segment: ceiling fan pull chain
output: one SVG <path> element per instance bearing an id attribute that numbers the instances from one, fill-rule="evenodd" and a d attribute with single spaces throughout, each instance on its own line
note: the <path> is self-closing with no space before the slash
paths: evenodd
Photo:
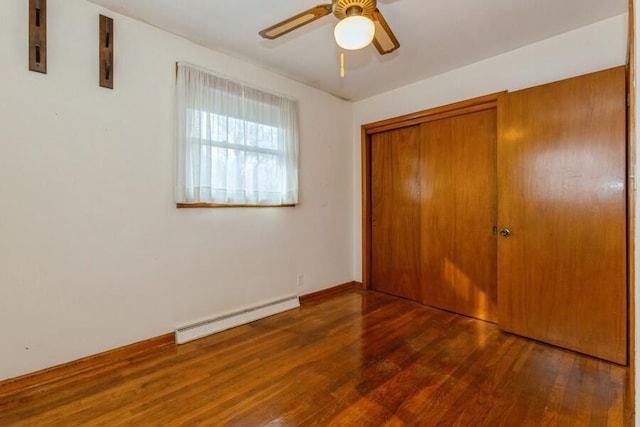
<path id="1" fill-rule="evenodd" d="M 341 52 L 340 55 L 340 77 L 343 78 L 344 78 L 345 74 L 344 65 L 344 52 Z"/>

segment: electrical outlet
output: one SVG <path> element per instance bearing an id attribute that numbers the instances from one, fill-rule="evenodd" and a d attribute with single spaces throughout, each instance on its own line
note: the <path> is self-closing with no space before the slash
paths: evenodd
<path id="1" fill-rule="evenodd" d="M 297 285 L 298 287 L 302 287 L 304 284 L 304 275 L 302 274 L 298 274 L 297 277 Z"/>

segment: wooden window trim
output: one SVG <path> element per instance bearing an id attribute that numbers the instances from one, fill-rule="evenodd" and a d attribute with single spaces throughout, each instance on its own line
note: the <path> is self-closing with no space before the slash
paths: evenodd
<path id="1" fill-rule="evenodd" d="M 185 208 L 279 208 L 296 207 L 296 204 L 270 204 L 266 205 L 254 204 L 227 204 L 205 203 L 176 203 L 176 208 L 182 209 Z"/>

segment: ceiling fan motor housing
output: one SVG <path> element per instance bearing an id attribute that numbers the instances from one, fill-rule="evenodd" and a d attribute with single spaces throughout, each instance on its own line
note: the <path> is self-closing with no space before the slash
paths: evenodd
<path id="1" fill-rule="evenodd" d="M 332 5 L 332 9 L 334 14 L 338 19 L 342 19 L 352 15 L 354 10 L 360 10 L 359 15 L 371 17 L 376 8 L 376 0 L 333 0 Z"/>

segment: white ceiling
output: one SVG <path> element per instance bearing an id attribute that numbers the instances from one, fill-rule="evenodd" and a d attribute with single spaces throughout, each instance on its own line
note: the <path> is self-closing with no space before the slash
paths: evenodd
<path id="1" fill-rule="evenodd" d="M 400 42 L 401 48 L 390 54 L 381 57 L 372 45 L 362 50 L 346 53 L 346 78 L 339 78 L 339 50 L 333 38 L 333 29 L 337 21 L 331 14 L 275 40 L 263 40 L 257 33 L 262 29 L 316 5 L 323 0 L 89 0 L 94 3 L 184 37 L 197 43 L 248 61 L 345 99 L 356 101 L 505 52 L 626 12 L 628 0 L 378 0 L 378 6 Z"/>

